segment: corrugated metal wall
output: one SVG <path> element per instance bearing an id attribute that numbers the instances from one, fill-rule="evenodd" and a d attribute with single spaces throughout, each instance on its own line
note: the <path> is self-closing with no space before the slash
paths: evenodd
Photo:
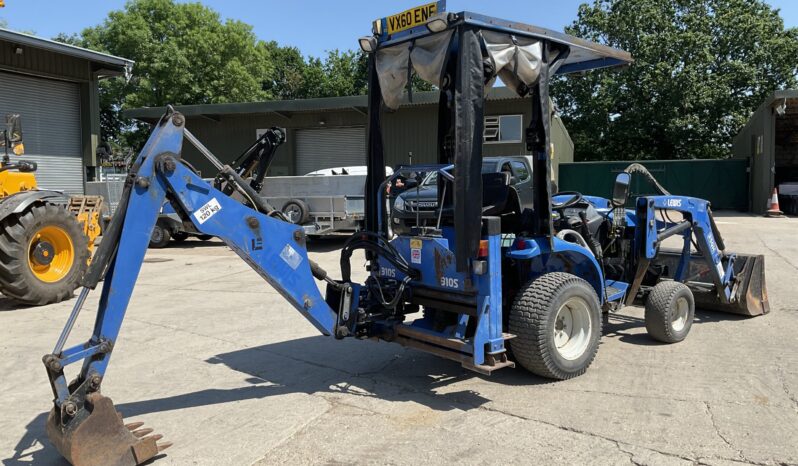
<path id="1" fill-rule="evenodd" d="M 36 176 L 38 184 L 41 188 L 60 190 L 70 193 L 83 193 L 83 166 L 81 130 L 80 91 L 78 83 L 39 78 L 20 74 L 0 72 L 0 113 L 20 113 L 26 154 L 20 159 L 35 161 L 38 165 Z"/>
<path id="2" fill-rule="evenodd" d="M 364 126 L 353 128 L 305 129 L 295 131 L 296 140 L 297 172 L 303 175 L 318 170 L 327 168 L 351 166 L 361 166 L 366 164 L 366 139 Z"/>
<path id="3" fill-rule="evenodd" d="M 293 175 L 301 173 L 297 159 L 296 131 L 304 129 L 355 127 L 365 127 L 368 118 L 359 110 L 306 112 L 280 115 L 275 114 L 217 115 L 212 118 L 189 117 L 187 126 L 208 148 L 224 161 L 230 161 L 253 142 L 257 129 L 278 126 L 288 128 L 287 142 L 280 148 L 270 171 L 270 175 Z M 397 112 L 383 113 L 383 130 L 386 165 L 392 166 L 408 163 L 409 153 L 413 154 L 413 163 L 433 163 L 437 159 L 434 150 L 437 134 L 437 105 L 416 105 L 402 107 Z M 528 125 L 531 112 L 529 100 L 518 99 L 487 101 L 485 115 L 523 114 L 524 126 Z M 559 162 L 573 162 L 573 145 L 562 122 L 557 117 L 552 124 L 552 138 L 555 145 L 554 168 Z M 484 145 L 484 156 L 517 155 L 527 154 L 524 143 L 488 144 Z M 184 156 L 205 174 L 213 173 L 213 167 L 191 147 L 184 149 Z"/>
<path id="4" fill-rule="evenodd" d="M 727 209 L 744 211 L 748 209 L 748 160 L 726 159 L 724 160 L 695 160 L 649 161 L 641 162 L 667 190 L 674 194 L 684 195 L 709 200 L 714 209 Z M 560 182 L 559 187 L 561 191 L 574 191 L 607 198 L 611 196 L 615 177 L 628 166 L 630 162 L 591 162 L 569 163 L 560 165 Z M 655 194 L 654 190 L 642 176 L 633 176 L 632 195 Z"/>

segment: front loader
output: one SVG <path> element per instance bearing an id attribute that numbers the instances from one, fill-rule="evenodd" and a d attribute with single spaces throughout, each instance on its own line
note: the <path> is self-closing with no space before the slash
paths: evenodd
<path id="1" fill-rule="evenodd" d="M 34 173 L 37 169 L 37 163 L 28 161 L 12 162 L 9 151 L 18 156 L 24 153 L 20 115 L 7 115 L 5 128 L 0 133 L 0 144 L 5 150 L 0 166 L 0 293 L 22 304 L 31 305 L 42 305 L 62 301 L 72 296 L 88 266 L 94 241 L 100 232 L 99 221 L 102 198 L 98 196 L 66 196 L 61 192 L 38 189 Z"/>
<path id="2" fill-rule="evenodd" d="M 607 278 L 597 245 L 578 232 L 594 227 L 583 211 L 571 212 L 584 196 L 570 196 L 553 202 L 550 184 L 550 111 L 548 84 L 553 75 L 624 65 L 632 60 L 627 53 L 544 29 L 467 12 L 444 13 L 442 2 L 376 21 L 372 35 L 359 40 L 369 57 L 368 170 L 366 185 L 366 230 L 353 235 L 341 249 L 341 279 L 335 279 L 308 258 L 305 232 L 258 196 L 251 184 L 234 169 L 223 164 L 186 129 L 184 116 L 170 108 L 161 118 L 128 175 L 118 209 L 82 283 L 84 287 L 52 352 L 43 358 L 55 400 L 46 427 L 50 440 L 68 461 L 79 466 L 142 464 L 170 446 L 138 422 L 126 424 L 100 389 L 163 201 L 199 233 L 219 237 L 322 333 L 337 339 L 352 338 L 390 341 L 449 359 L 483 375 L 518 365 L 545 378 L 567 379 L 584 373 L 596 355 L 601 334 L 602 311 L 621 308 L 632 293 L 629 281 Z M 438 172 L 437 224 L 412 228 L 410 233 L 388 238 L 386 190 L 397 175 L 386 179 L 381 126 L 381 108 L 396 108 L 413 72 L 440 88 L 437 164 L 412 167 L 416 171 Z M 481 173 L 485 89 L 498 77 L 521 96 L 529 96 L 532 117 L 524 136 L 534 160 L 532 203 L 522 203 L 510 183 L 511 173 Z M 66 344 L 89 292 L 104 280 L 92 335 L 85 342 Z M 220 170 L 214 186 L 204 181 L 180 159 L 184 140 L 192 144 Z M 363 283 L 352 282 L 350 258 L 355 250 L 365 250 L 369 275 Z M 79 362 L 81 366 L 75 378 L 68 382 L 64 368 Z M 616 196 L 605 204 L 617 211 L 626 200 Z M 555 229 L 555 219 L 563 220 L 573 228 Z M 327 284 L 324 294 L 318 289 L 316 279 Z M 618 234 L 635 236 L 632 227 Z M 619 251 L 630 244 L 618 241 Z"/>

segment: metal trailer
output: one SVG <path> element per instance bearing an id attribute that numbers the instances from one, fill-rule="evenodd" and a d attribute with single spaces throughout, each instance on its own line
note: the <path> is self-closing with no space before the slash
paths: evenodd
<path id="1" fill-rule="evenodd" d="M 329 175 L 327 176 L 299 176 L 269 177 L 261 192 L 262 198 L 277 209 L 281 210 L 292 223 L 302 225 L 306 234 L 319 236 L 339 233 L 360 231 L 363 227 L 364 213 L 364 195 L 366 175 Z"/>

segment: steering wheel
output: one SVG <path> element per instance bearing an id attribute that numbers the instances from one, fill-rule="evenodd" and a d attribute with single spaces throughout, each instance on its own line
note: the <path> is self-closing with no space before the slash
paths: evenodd
<path id="1" fill-rule="evenodd" d="M 567 208 L 572 206 L 582 201 L 583 197 L 581 193 L 574 191 L 562 191 L 564 192 L 559 192 L 552 196 L 552 197 L 568 195 L 571 196 L 566 200 L 562 202 L 558 203 L 552 202 L 551 208 L 554 210 L 559 210 Z"/>

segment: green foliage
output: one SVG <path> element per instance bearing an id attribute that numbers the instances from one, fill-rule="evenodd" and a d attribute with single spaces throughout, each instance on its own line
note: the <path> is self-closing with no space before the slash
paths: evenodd
<path id="1" fill-rule="evenodd" d="M 795 86 L 798 49 L 798 30 L 785 28 L 779 13 L 760 0 L 595 0 L 580 6 L 577 20 L 565 30 L 573 35 L 629 51 L 635 59 L 634 64 L 623 70 L 592 71 L 580 76 L 570 76 L 554 83 L 553 94 L 574 142 L 577 160 L 606 160 L 716 158 L 729 156 L 731 140 L 765 97 L 774 90 Z"/>
<path id="2" fill-rule="evenodd" d="M 336 49 L 328 52 L 324 60 L 314 57 L 304 58 L 296 47 L 281 47 L 273 41 L 264 45 L 272 59 L 274 66 L 274 71 L 267 83 L 267 87 L 277 99 L 292 99 L 356 95 L 365 94 L 367 90 L 367 57 L 361 52 L 348 51 L 342 52 Z"/>
<path id="3" fill-rule="evenodd" d="M 177 3 L 172 0 L 130 0 L 123 11 L 112 11 L 102 25 L 84 30 L 78 45 L 136 61 L 130 82 L 120 79 L 102 80 L 100 90 L 101 120 L 105 138 L 112 140 L 122 138 L 133 144 L 140 142 L 142 138 L 134 123 L 122 120 L 121 113 L 123 108 L 188 104 L 218 103 L 269 98 L 269 94 L 263 90 L 262 79 L 271 72 L 269 59 L 248 24 L 232 20 L 222 21 L 218 13 L 198 3 Z"/>

